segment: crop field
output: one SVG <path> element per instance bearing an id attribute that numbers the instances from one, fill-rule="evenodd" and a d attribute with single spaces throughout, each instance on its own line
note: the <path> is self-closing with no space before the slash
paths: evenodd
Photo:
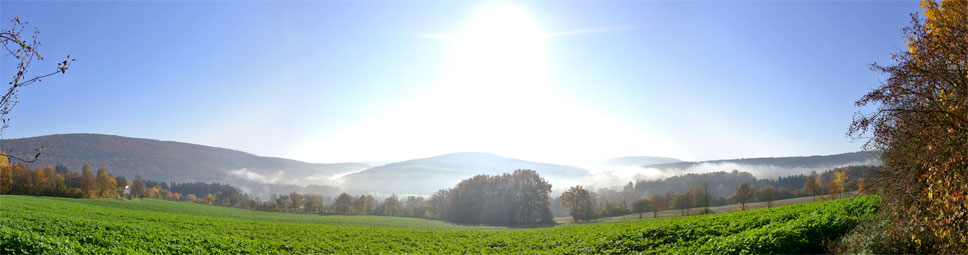
<path id="1" fill-rule="evenodd" d="M 813 197 L 799 197 L 795 198 L 785 199 L 774 201 L 774 207 L 815 202 Z M 722 213 L 740 211 L 739 205 L 733 204 L 728 205 L 708 207 L 714 213 Z M 626 220 L 640 219 L 638 213 L 629 214 L 593 220 L 596 221 L 603 221 Z M 668 209 L 657 212 L 658 218 L 677 217 L 681 216 L 681 213 L 679 209 Z M 746 209 L 748 210 L 768 207 L 766 202 L 752 202 L 746 204 Z M 554 218 L 556 223 L 573 223 L 572 217 L 566 216 Z M 853 197 L 860 196 L 856 191 L 844 192 L 844 197 Z M 643 219 L 649 218 L 653 218 L 653 213 L 651 212 L 641 214 Z M 699 208 L 692 208 L 692 212 L 697 212 Z M 816 201 L 820 201 L 819 196 Z"/>
<path id="2" fill-rule="evenodd" d="M 701 216 L 576 224 L 534 229 L 515 229 L 457 225 L 436 221 L 406 218 L 369 216 L 326 216 L 260 212 L 240 209 L 158 200 L 96 200 L 19 196 L 0 196 L 0 254 L 144 253 L 158 254 L 211 253 L 237 254 L 294 253 L 555 253 L 798 253 L 821 252 L 823 242 L 837 238 L 859 222 L 877 211 L 880 197 L 872 196 Z"/>

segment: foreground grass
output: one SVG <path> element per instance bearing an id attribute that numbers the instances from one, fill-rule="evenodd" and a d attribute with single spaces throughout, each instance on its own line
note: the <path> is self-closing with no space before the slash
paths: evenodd
<path id="1" fill-rule="evenodd" d="M 637 221 L 606 222 L 535 229 L 504 229 L 455 225 L 443 222 L 417 219 L 367 216 L 325 216 L 259 212 L 230 208 L 157 200 L 126 201 L 122 200 L 91 200 L 0 195 L 0 253 L 51 254 L 92 253 L 232 253 L 453 253 L 460 252 L 483 253 L 754 253 L 801 253 L 822 251 L 823 243 L 837 238 L 859 222 L 875 213 L 880 199 L 873 196 L 712 215 Z"/>

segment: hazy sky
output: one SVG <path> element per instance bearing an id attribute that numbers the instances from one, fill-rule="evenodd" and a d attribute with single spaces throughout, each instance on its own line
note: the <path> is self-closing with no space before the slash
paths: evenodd
<path id="1" fill-rule="evenodd" d="M 916 1 L 697 1 L 693 2 L 607 1 L 390 1 L 264 2 L 260 1 L 150 2 L 121 1 L 33 2 L 1 1 L 0 14 L 4 23 L 16 16 L 41 29 L 42 53 L 52 61 L 33 69 L 52 68 L 53 60 L 69 53 L 78 60 L 68 73 L 24 89 L 4 139 L 62 133 L 99 133 L 196 143 L 313 162 L 378 160 L 391 161 L 462 151 L 484 151 L 523 159 L 554 162 L 642 155 L 677 157 L 684 160 L 828 154 L 860 150 L 861 143 L 845 136 L 858 97 L 878 84 L 882 77 L 867 68 L 873 62 L 890 63 L 890 53 L 905 49 L 902 29 L 918 9 Z M 12 77 L 11 59 L 4 56 L 2 77 Z"/>

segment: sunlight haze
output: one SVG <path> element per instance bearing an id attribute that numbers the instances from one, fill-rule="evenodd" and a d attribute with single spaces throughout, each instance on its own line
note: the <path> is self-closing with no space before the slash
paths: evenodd
<path id="1" fill-rule="evenodd" d="M 861 143 L 844 136 L 857 98 L 881 79 L 865 69 L 873 61 L 889 61 L 889 53 L 904 45 L 898 33 L 917 3 L 811 2 L 630 2 L 608 6 L 579 2 L 458 2 L 431 4 L 315 2 L 159 2 L 91 3 L 8 2 L 1 11 L 5 19 L 14 13 L 44 29 L 45 51 L 70 53 L 78 58 L 77 73 L 45 84 L 46 90 L 25 90 L 5 139 L 59 133 L 99 133 L 196 143 L 312 162 L 395 161 L 465 151 L 487 152 L 513 158 L 569 164 L 625 156 L 666 156 L 685 160 L 829 154 L 860 150 Z M 820 53 L 832 56 L 826 60 L 812 57 Z M 173 10 L 159 14 L 154 8 Z"/>

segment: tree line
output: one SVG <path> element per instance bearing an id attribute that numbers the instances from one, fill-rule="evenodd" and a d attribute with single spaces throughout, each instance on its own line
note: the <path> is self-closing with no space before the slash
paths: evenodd
<path id="1" fill-rule="evenodd" d="M 740 210 L 745 210 L 748 202 L 766 202 L 768 207 L 773 207 L 773 201 L 798 197 L 817 196 L 830 195 L 821 199 L 836 199 L 847 191 L 867 192 L 869 179 L 876 177 L 879 167 L 871 166 L 849 166 L 829 170 L 819 174 L 788 176 L 775 179 L 757 179 L 744 172 L 719 172 L 671 177 L 663 180 L 630 182 L 620 190 L 606 188 L 593 191 L 577 186 L 571 188 L 552 201 L 552 208 L 556 216 L 571 216 L 574 221 L 587 221 L 598 218 L 612 217 L 638 213 L 640 217 L 645 213 L 650 212 L 657 216 L 658 211 L 674 209 L 680 211 L 680 215 L 688 215 L 710 213 L 709 207 L 736 204 Z M 656 193 L 651 184 L 658 187 L 687 186 L 684 192 L 678 192 L 668 189 L 663 193 Z M 728 183 L 736 179 L 747 179 L 730 187 Z M 724 192 L 724 187 L 728 187 L 730 191 Z M 794 186 L 792 180 L 800 182 Z M 779 188 L 773 184 L 784 184 Z M 694 182 L 687 185 L 686 180 Z"/>
<path id="2" fill-rule="evenodd" d="M 106 171 L 104 167 L 99 168 L 95 174 L 90 165 L 85 164 L 80 173 L 70 171 L 64 166 L 53 167 L 49 166 L 33 170 L 21 164 L 8 164 L 6 158 L 0 155 L 0 194 L 10 194 L 44 196 L 52 196 L 78 198 L 119 198 L 124 194 L 128 181 L 123 177 L 118 177 Z"/>
<path id="3" fill-rule="evenodd" d="M 267 201 L 261 201 L 228 184 L 194 182 L 186 183 L 169 183 L 144 180 L 138 176 L 133 182 L 109 172 L 102 166 L 95 174 L 89 164 L 84 165 L 80 173 L 73 172 L 63 166 L 38 168 L 33 170 L 21 164 L 3 164 L 0 168 L 0 194 L 70 197 L 75 198 L 125 198 L 130 199 L 151 198 L 173 200 L 264 211 L 340 215 L 375 215 L 426 218 L 465 224 L 480 224 L 514 226 L 553 223 L 549 206 L 551 185 L 532 170 L 518 170 L 512 173 L 495 176 L 480 175 L 464 180 L 451 189 L 441 190 L 428 199 L 418 196 L 399 197 L 394 195 L 379 201 L 372 195 L 361 195 L 357 197 L 344 193 L 334 198 L 316 194 L 302 194 L 294 192 L 283 195 L 274 195 Z M 0 162 L 8 162 L 0 157 Z"/>
<path id="4" fill-rule="evenodd" d="M 749 174 L 734 171 L 730 173 L 722 172 L 686 176 L 699 180 L 682 194 L 670 190 L 660 195 L 650 188 L 646 194 L 639 192 L 645 185 L 665 183 L 661 181 L 629 183 L 620 190 L 603 189 L 593 192 L 579 186 L 573 187 L 558 197 L 550 198 L 551 185 L 532 170 L 521 170 L 496 176 L 478 175 L 462 181 L 453 188 L 441 190 L 428 198 L 417 196 L 399 197 L 395 195 L 379 200 L 371 195 L 354 196 L 344 193 L 334 198 L 316 194 L 302 194 L 295 192 L 282 195 L 274 195 L 266 202 L 242 192 L 237 188 L 227 184 L 195 182 L 187 183 L 168 183 L 145 180 L 137 176 L 133 181 L 110 173 L 102 166 L 95 174 L 90 164 L 85 164 L 79 173 L 71 171 L 63 166 L 45 167 L 32 170 L 21 164 L 4 164 L 0 170 L 0 194 L 13 194 L 83 198 L 155 198 L 264 211 L 340 215 L 377 215 L 425 218 L 465 224 L 477 224 L 517 226 L 553 223 L 553 210 L 559 210 L 560 214 L 572 216 L 575 221 L 586 221 L 597 218 L 652 212 L 654 217 L 660 210 L 677 209 L 683 215 L 709 213 L 709 207 L 736 203 L 743 210 L 749 202 L 761 201 L 773 206 L 771 201 L 804 196 L 820 196 L 830 194 L 831 199 L 848 190 L 866 190 L 864 179 L 876 173 L 876 167 L 847 167 L 834 169 L 802 178 L 795 176 L 777 180 L 803 180 L 799 189 L 777 188 L 766 181 L 740 182 L 727 197 L 713 190 L 714 182 L 694 177 L 745 176 Z M 667 179 L 679 183 L 686 178 L 678 176 Z"/>

